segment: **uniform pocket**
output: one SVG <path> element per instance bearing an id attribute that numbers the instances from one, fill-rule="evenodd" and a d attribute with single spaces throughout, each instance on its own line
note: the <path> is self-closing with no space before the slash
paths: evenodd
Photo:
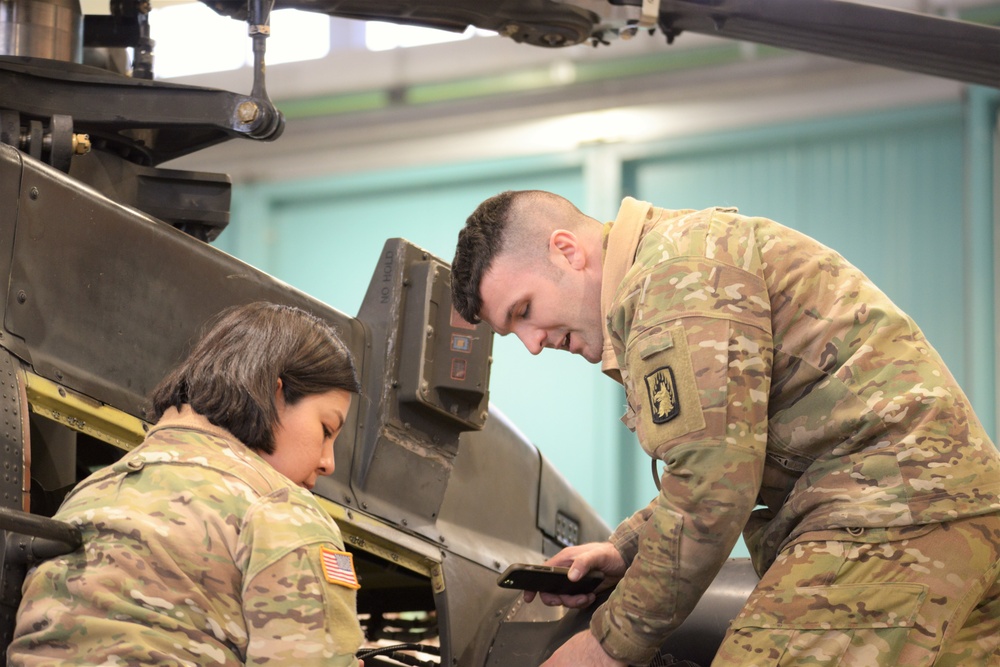
<path id="1" fill-rule="evenodd" d="M 732 624 L 734 628 L 752 627 L 765 628 L 820 629 L 824 630 L 862 628 L 909 628 L 914 627 L 918 611 L 926 595 L 926 587 L 918 584 L 892 583 L 798 587 L 789 592 L 782 591 L 752 598 Z"/>
<path id="2" fill-rule="evenodd" d="M 798 587 L 792 591 L 752 596 L 744 610 L 734 621 L 713 665 L 752 664 L 756 667 L 789 667 L 807 664 L 811 667 L 853 667 L 861 665 L 894 665 L 916 628 L 918 612 L 927 594 L 927 588 L 918 584 L 892 583 L 885 584 L 841 585 Z"/>

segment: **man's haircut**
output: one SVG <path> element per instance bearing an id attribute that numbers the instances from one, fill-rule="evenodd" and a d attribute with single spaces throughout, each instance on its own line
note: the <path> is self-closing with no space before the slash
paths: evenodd
<path id="1" fill-rule="evenodd" d="M 479 313 L 482 307 L 480 288 L 481 280 L 503 248 L 504 236 L 509 221 L 512 206 L 517 192 L 506 191 L 484 200 L 467 219 L 465 226 L 459 233 L 456 251 L 452 264 L 452 301 L 459 314 L 470 323 L 480 323 Z"/>
<path id="2" fill-rule="evenodd" d="M 482 279 L 500 255 L 518 258 L 525 270 L 549 272 L 558 278 L 552 264 L 544 260 L 548 252 L 549 237 L 552 231 L 558 228 L 577 230 L 582 222 L 590 219 L 568 200 L 557 194 L 540 190 L 504 191 L 482 202 L 467 220 L 465 226 L 459 233 L 455 257 L 452 263 L 452 298 L 455 308 L 463 318 L 472 323 L 481 321 L 479 314 L 482 308 L 481 289 Z"/>
<path id="3" fill-rule="evenodd" d="M 152 393 L 150 417 L 158 421 L 167 409 L 187 404 L 213 424 L 227 430 L 251 449 L 270 454 L 274 449 L 273 435 L 279 421 L 276 402 L 277 382 L 280 377 L 284 401 L 290 405 L 307 396 L 338 389 L 359 394 L 360 387 L 352 356 L 336 332 L 325 322 L 299 308 L 262 302 L 223 310 L 208 331 L 196 344 L 186 359 L 166 376 Z"/>

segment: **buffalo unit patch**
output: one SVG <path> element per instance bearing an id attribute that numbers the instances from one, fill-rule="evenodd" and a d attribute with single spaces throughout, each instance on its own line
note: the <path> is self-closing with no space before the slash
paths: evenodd
<path id="1" fill-rule="evenodd" d="M 356 589 L 360 587 L 353 565 L 353 558 L 351 553 L 330 549 L 322 545 L 320 549 L 321 563 L 325 578 L 328 582 Z"/>
<path id="2" fill-rule="evenodd" d="M 649 399 L 651 421 L 655 424 L 664 424 L 678 416 L 680 412 L 680 401 L 676 382 L 672 368 L 668 366 L 664 366 L 644 376 Z"/>

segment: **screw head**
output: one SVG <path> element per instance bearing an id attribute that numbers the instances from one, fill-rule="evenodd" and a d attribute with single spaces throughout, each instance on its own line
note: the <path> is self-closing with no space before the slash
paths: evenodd
<path id="1" fill-rule="evenodd" d="M 257 104 L 251 101 L 244 101 L 238 107 L 237 112 L 239 120 L 243 124 L 247 124 L 251 123 L 257 119 L 259 115 L 259 108 Z"/>

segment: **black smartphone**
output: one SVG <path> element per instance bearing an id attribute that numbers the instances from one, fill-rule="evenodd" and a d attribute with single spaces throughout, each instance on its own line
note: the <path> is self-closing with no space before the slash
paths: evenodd
<path id="1" fill-rule="evenodd" d="M 509 566 L 498 579 L 497 583 L 500 587 L 565 595 L 587 594 L 594 591 L 604 579 L 603 571 L 591 571 L 578 581 L 570 581 L 567 576 L 569 568 L 551 566 L 516 563 Z"/>

